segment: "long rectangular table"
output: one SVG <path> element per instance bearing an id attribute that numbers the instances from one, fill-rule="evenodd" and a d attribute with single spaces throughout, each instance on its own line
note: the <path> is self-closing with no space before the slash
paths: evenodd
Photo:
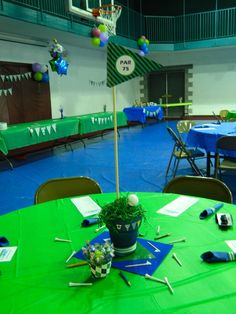
<path id="1" fill-rule="evenodd" d="M 128 107 L 123 109 L 123 111 L 126 115 L 128 121 L 137 121 L 143 124 L 145 123 L 147 118 L 154 118 L 158 120 L 162 120 L 164 115 L 161 107 L 153 105 L 154 106 L 135 107 Z"/>
<path id="2" fill-rule="evenodd" d="M 0 263 L 1 274 L 0 279 L 1 313 L 27 314 L 86 313 L 92 314 L 117 313 L 121 314 L 134 313 L 140 314 L 173 313 L 220 313 L 225 314 L 234 313 L 236 300 L 235 287 L 236 268 L 234 262 L 207 264 L 200 259 L 201 254 L 207 251 L 230 251 L 224 240 L 236 240 L 234 227 L 226 231 L 221 231 L 215 221 L 214 216 L 205 220 L 200 220 L 199 215 L 203 210 L 216 204 L 213 200 L 201 199 L 178 217 L 168 216 L 155 212 L 177 198 L 175 194 L 151 193 L 137 193 L 141 203 L 146 210 L 148 220 L 142 223 L 140 233 L 144 234 L 144 238 L 152 241 L 156 236 L 157 225 L 160 225 L 160 234 L 170 233 L 170 236 L 159 240 L 163 244 L 185 237 L 187 241 L 174 244 L 173 248 L 154 273 L 153 276 L 163 279 L 166 276 L 174 290 L 173 295 L 164 284 L 148 280 L 141 275 L 125 272 L 132 285 L 128 287 L 119 275 L 119 269 L 112 268 L 108 277 L 94 282 L 90 276 L 90 271 L 87 265 L 75 268 L 66 268 L 66 260 L 71 254 L 73 250 L 80 250 L 87 240 L 91 240 L 100 233 L 95 233 L 96 225 L 86 228 L 80 226 L 83 218 L 70 199 L 63 199 L 21 209 L 0 217 L 0 224 L 1 236 L 5 236 L 9 241 L 11 246 L 18 246 L 17 250 L 11 262 Z M 90 196 L 102 206 L 115 199 L 115 193 Z M 231 213 L 235 222 L 236 216 L 236 206 L 225 203 L 220 212 Z M 68 282 L 92 282 L 93 286 L 72 288 L 68 286 Z M 70 239 L 71 243 L 54 242 L 55 237 Z M 174 252 L 182 263 L 181 268 L 171 256 Z M 73 258 L 69 263 L 74 263 L 80 261 Z"/>
<path id="3" fill-rule="evenodd" d="M 114 122 L 113 113 L 111 112 L 101 112 L 103 113 L 89 114 L 81 116 L 78 116 L 79 124 L 79 134 L 84 135 L 82 134 L 87 134 L 108 129 L 112 129 L 114 126 Z M 118 112 L 116 113 L 117 119 L 117 125 L 118 127 L 127 126 L 127 120 L 125 114 L 122 112 Z"/>
<path id="4" fill-rule="evenodd" d="M 11 125 L 10 124 L 6 130 L 0 130 L 0 150 L 5 156 L 12 150 L 25 147 L 56 140 L 62 138 L 66 138 L 75 135 L 84 135 L 84 134 L 113 128 L 114 125 L 113 120 L 113 112 L 101 113 L 95 113 L 86 115 L 67 117 L 62 118 L 64 119 L 53 119 L 19 124 Z M 125 114 L 122 112 L 117 112 L 117 118 L 118 126 L 126 126 L 127 122 Z"/>

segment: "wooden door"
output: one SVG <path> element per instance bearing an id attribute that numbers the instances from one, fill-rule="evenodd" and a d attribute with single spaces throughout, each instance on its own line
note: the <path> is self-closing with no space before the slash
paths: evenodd
<path id="1" fill-rule="evenodd" d="M 38 82 L 34 80 L 30 76 L 32 65 L 30 64 L 15 63 L 9 62 L 0 62 L 0 120 L 8 123 L 9 124 L 15 124 L 19 123 L 43 120 L 51 118 L 51 112 L 50 89 L 49 83 Z"/>

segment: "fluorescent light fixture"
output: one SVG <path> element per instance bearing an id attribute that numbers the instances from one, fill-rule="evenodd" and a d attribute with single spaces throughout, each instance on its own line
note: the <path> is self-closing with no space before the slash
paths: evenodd
<path id="1" fill-rule="evenodd" d="M 37 46 L 46 47 L 49 45 L 49 41 L 48 41 L 45 39 L 36 38 L 32 37 L 27 37 L 23 35 L 17 34 L 8 33 L 4 33 L 0 32 L 0 40 L 11 42 L 24 44 Z"/>

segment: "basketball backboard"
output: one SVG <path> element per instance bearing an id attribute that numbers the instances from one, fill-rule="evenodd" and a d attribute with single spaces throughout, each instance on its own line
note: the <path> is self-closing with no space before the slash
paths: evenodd
<path id="1" fill-rule="evenodd" d="M 119 17 L 121 13 L 121 6 L 115 5 L 114 4 L 114 0 L 66 0 L 66 6 L 68 10 L 70 13 L 93 21 L 98 24 L 101 23 L 106 25 L 108 29 L 108 34 L 111 35 L 115 35 L 116 33 L 116 22 Z M 93 9 L 97 8 L 103 8 L 103 10 L 99 10 L 100 13 L 99 16 L 93 16 Z"/>
<path id="2" fill-rule="evenodd" d="M 93 7 L 94 8 L 98 8 L 102 6 L 107 4 L 109 5 L 111 5 L 109 4 L 114 5 L 114 0 L 84 0 L 86 3 L 86 11 L 91 12 L 92 12 Z"/>

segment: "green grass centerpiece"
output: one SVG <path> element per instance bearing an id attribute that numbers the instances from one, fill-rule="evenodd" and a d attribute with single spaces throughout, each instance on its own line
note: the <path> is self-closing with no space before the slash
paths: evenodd
<path id="1" fill-rule="evenodd" d="M 139 227 L 141 223 L 143 218 L 145 218 L 145 210 L 139 202 L 137 195 L 133 194 L 128 194 L 128 195 L 121 197 L 106 205 L 102 209 L 99 214 L 99 220 L 100 224 L 105 224 L 108 229 L 109 229 L 111 240 L 114 246 L 115 255 L 122 256 L 128 255 L 132 253 L 136 250 L 137 243 L 136 242 L 138 234 Z"/>

